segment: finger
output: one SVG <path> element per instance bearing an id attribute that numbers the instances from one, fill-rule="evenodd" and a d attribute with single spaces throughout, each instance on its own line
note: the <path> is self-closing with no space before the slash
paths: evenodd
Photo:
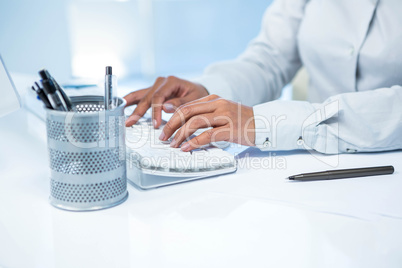
<path id="1" fill-rule="evenodd" d="M 220 99 L 221 97 L 217 95 L 213 94 L 211 95 L 210 95 L 194 100 L 187 103 L 188 105 L 193 104 L 204 102 L 213 101 L 217 99 Z"/>
<path id="2" fill-rule="evenodd" d="M 174 113 L 178 107 L 179 107 L 184 104 L 189 104 L 203 102 L 213 100 L 221 97 L 214 95 L 209 95 L 205 97 L 197 99 L 197 93 L 193 92 L 182 98 L 176 98 L 165 101 L 162 108 L 165 112 L 170 113 Z"/>
<path id="3" fill-rule="evenodd" d="M 170 96 L 170 92 L 159 92 L 159 89 L 152 97 L 151 104 L 152 110 L 152 114 L 153 124 L 154 128 L 159 128 L 160 125 L 162 121 L 161 116 L 163 104 L 166 98 L 165 94 L 169 94 Z"/>
<path id="4" fill-rule="evenodd" d="M 193 117 L 180 128 L 175 135 L 175 136 L 171 143 L 171 147 L 175 147 L 176 148 L 180 146 L 182 142 L 196 132 L 198 129 L 203 128 L 215 127 L 217 125 L 214 119 L 214 114 L 210 113 L 211 114 L 206 114 L 195 116 Z M 224 121 L 224 123 L 222 125 L 226 123 Z"/>
<path id="5" fill-rule="evenodd" d="M 132 114 L 126 121 L 126 127 L 129 127 L 133 125 L 138 122 L 138 121 L 146 112 L 149 108 L 150 106 L 150 102 L 146 97 L 141 101 L 139 103 Z"/>
<path id="6" fill-rule="evenodd" d="M 202 103 L 198 103 L 190 105 L 187 104 L 183 106 L 179 107 L 164 127 L 160 137 L 161 140 L 166 140 L 180 127 L 185 124 L 187 120 L 193 116 L 203 114 L 214 112 L 217 106 L 208 102 L 204 102 Z"/>
<path id="7" fill-rule="evenodd" d="M 144 115 L 149 108 L 151 102 L 150 102 L 153 92 L 167 79 L 163 77 L 158 77 L 155 82 L 154 85 L 146 90 L 145 95 L 143 95 L 134 111 L 130 117 L 126 120 L 126 126 L 131 126 L 136 123 L 137 123 L 140 118 Z"/>
<path id="8" fill-rule="evenodd" d="M 147 92 L 149 91 L 151 87 L 149 88 L 147 88 L 132 92 L 125 96 L 124 98 L 126 101 L 127 102 L 126 107 L 129 106 L 136 104 L 138 104 L 141 100 L 142 99 L 146 96 Z"/>
<path id="9" fill-rule="evenodd" d="M 164 102 L 163 105 L 162 109 L 167 113 L 174 113 L 177 109 L 179 107 L 184 104 L 188 104 L 189 103 L 194 99 L 193 94 L 189 95 L 182 98 L 174 98 Z"/>
<path id="10" fill-rule="evenodd" d="M 174 113 L 177 109 L 177 108 L 183 104 L 181 98 L 175 98 L 163 103 L 162 109 L 167 113 Z"/>
<path id="11" fill-rule="evenodd" d="M 221 97 L 214 95 L 209 95 L 205 97 L 194 100 L 194 98 L 195 92 L 194 94 L 190 94 L 182 98 L 175 98 L 164 102 L 162 109 L 166 112 L 169 113 L 174 113 L 177 109 L 179 107 L 182 105 L 186 104 L 188 105 L 203 102 L 211 101 Z"/>
<path id="12" fill-rule="evenodd" d="M 228 141 L 230 136 L 230 129 L 225 126 L 221 126 L 221 127 L 214 128 L 206 131 L 187 142 L 182 145 L 181 148 L 182 151 L 187 152 L 198 148 L 204 145 L 206 145 L 212 142 L 223 141 Z"/>
<path id="13" fill-rule="evenodd" d="M 159 127 L 162 121 L 161 116 L 164 101 L 173 96 L 176 97 L 181 97 L 186 94 L 185 90 L 181 90 L 183 86 L 182 80 L 175 77 L 168 77 L 156 90 L 152 97 L 152 116 L 155 129 Z"/>

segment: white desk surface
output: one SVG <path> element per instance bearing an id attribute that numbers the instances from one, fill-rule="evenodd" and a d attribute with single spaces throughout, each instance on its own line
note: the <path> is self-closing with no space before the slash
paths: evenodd
<path id="1" fill-rule="evenodd" d="M 128 185 L 129 199 L 123 204 L 113 208 L 94 212 L 67 212 L 53 207 L 48 203 L 49 189 L 49 171 L 44 126 L 22 110 L 0 120 L 0 267 L 206 267 L 402 267 L 402 175 L 402 152 L 324 156 L 320 161 L 306 152 L 283 152 L 276 155 L 276 160 L 286 161 L 285 169 L 250 169 L 243 167 L 235 174 L 146 191 L 142 191 Z M 287 176 L 304 172 L 331 169 L 325 162 L 336 162 L 338 158 L 340 168 L 387 165 L 392 164 L 397 169 L 394 175 L 333 181 L 294 183 L 284 180 Z M 249 149 L 251 159 L 269 159 L 269 154 Z"/>

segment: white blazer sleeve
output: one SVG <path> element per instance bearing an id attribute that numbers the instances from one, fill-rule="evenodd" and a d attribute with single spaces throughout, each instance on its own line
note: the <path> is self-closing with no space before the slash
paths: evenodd
<path id="1" fill-rule="evenodd" d="M 290 101 L 275 101 L 262 104 L 253 107 L 256 118 L 256 145 L 263 150 L 277 150 L 310 149 L 327 154 L 382 151 L 402 149 L 402 86 L 394 86 L 393 87 L 367 91 L 341 94 L 331 97 L 321 104 L 313 104 L 308 102 Z"/>
<path id="2" fill-rule="evenodd" d="M 200 83 L 207 89 L 210 94 L 216 94 L 224 98 L 232 100 L 250 106 L 276 99 L 280 96 L 282 88 L 292 79 L 297 71 L 301 66 L 301 62 L 299 56 L 297 42 L 297 35 L 300 23 L 304 13 L 304 6 L 308 0 L 275 0 L 265 13 L 260 34 L 249 46 L 246 51 L 235 60 L 231 61 L 216 63 L 208 67 L 202 77 L 193 81 Z"/>

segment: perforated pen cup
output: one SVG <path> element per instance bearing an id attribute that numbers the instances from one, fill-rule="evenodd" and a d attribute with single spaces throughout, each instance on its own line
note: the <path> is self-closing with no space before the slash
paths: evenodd
<path id="1" fill-rule="evenodd" d="M 118 205 L 128 198 L 125 157 L 125 130 L 124 107 L 126 103 L 124 99 L 118 98 L 116 108 L 105 111 L 104 106 L 104 98 L 100 96 L 80 96 L 71 98 L 74 111 L 66 112 L 47 109 L 47 136 L 51 174 L 50 189 L 50 203 L 57 208 L 76 211 L 85 211 L 103 209 Z"/>

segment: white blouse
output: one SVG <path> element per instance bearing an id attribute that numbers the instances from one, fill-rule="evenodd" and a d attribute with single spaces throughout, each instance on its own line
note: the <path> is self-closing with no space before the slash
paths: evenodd
<path id="1" fill-rule="evenodd" d="M 205 86 L 210 93 L 247 105 L 252 105 L 256 119 L 256 145 L 263 150 L 312 149 L 324 153 L 379 151 L 402 149 L 402 0 L 276 0 L 267 10 L 263 20 L 262 29 L 258 37 L 253 40 L 245 52 L 235 60 L 210 65 L 203 76 L 195 81 Z M 282 88 L 289 83 L 303 64 L 310 76 L 310 84 L 307 101 L 273 101 L 280 96 Z"/>

